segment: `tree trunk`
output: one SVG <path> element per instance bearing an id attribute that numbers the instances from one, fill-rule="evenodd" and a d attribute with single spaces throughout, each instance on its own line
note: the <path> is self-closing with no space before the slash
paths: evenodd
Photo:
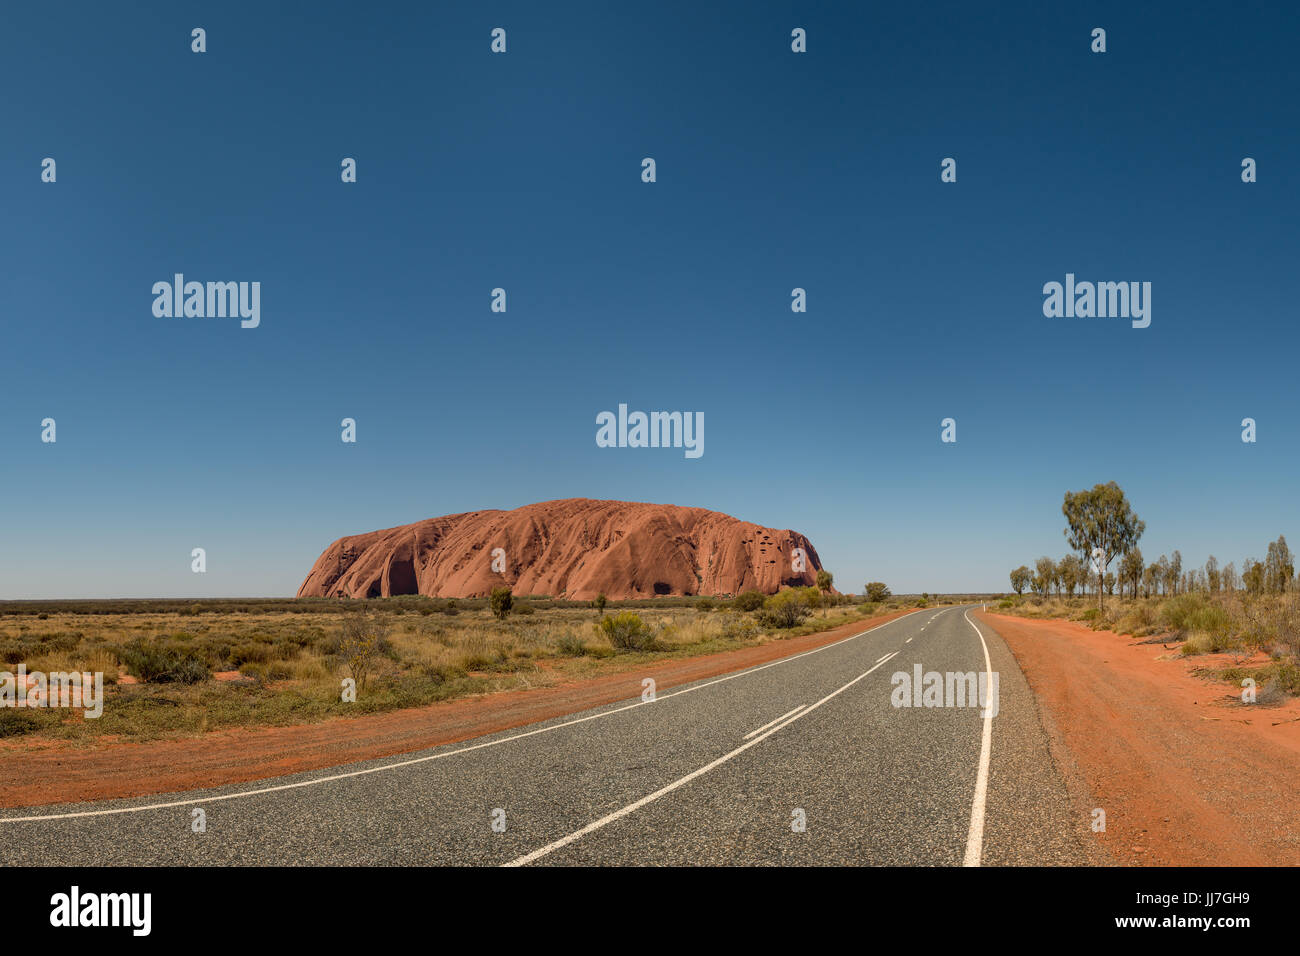
<path id="1" fill-rule="evenodd" d="M 1105 584 L 1105 568 L 1107 563 L 1105 554 L 1098 559 L 1097 583 L 1098 599 L 1098 605 L 1099 611 L 1103 609 Z"/>

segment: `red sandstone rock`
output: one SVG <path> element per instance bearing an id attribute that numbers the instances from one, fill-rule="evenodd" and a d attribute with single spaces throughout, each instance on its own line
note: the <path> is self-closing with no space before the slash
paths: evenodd
<path id="1" fill-rule="evenodd" d="M 298 596 L 364 597 L 415 594 L 440 597 L 481 597 L 506 583 L 518 595 L 547 595 L 587 601 L 602 593 L 613 600 L 661 595 L 734 594 L 751 588 L 772 594 L 785 585 L 810 586 L 821 566 L 816 550 L 802 533 L 763 527 L 700 508 L 586 499 L 566 499 L 533 504 L 510 511 L 491 510 L 439 517 L 395 528 L 340 538 L 324 551 L 298 591 Z M 503 550 L 505 572 L 493 571 L 493 551 Z M 802 571 L 795 571 L 795 548 L 803 548 L 807 559 Z"/>

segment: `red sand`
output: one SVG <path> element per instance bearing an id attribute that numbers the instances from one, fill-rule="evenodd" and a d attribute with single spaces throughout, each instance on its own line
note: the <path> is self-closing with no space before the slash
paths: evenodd
<path id="1" fill-rule="evenodd" d="M 1041 621 L 983 612 L 980 617 L 1008 642 L 1037 697 L 1059 766 L 1074 778 L 1071 791 L 1090 794 L 1076 810 L 1088 816 L 1094 806 L 1106 810 L 1106 831 L 1097 837 L 1118 862 L 1147 865 L 1300 865 L 1300 720 L 1300 698 L 1279 707 L 1243 706 L 1232 684 L 1194 677 L 1192 668 L 1235 663 L 1227 654 L 1180 658 L 1173 644 L 1138 644 L 1134 638 L 1059 620 Z"/>

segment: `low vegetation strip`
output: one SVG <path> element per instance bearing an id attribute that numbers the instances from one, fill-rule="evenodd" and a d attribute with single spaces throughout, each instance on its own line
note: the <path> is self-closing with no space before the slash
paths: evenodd
<path id="1" fill-rule="evenodd" d="M 544 686 L 519 687 L 499 694 L 471 696 L 371 716 L 363 720 L 333 719 L 285 727 L 239 727 L 197 736 L 125 744 L 102 738 L 70 752 L 70 743 L 26 737 L 0 743 L 0 754 L 21 755 L 21 774 L 0 775 L 0 807 L 22 807 L 138 796 L 244 782 L 390 756 L 463 741 L 640 696 L 644 677 L 653 677 L 659 691 L 744 670 L 822 647 L 898 618 L 913 609 L 909 607 L 853 616 L 840 626 L 779 640 L 762 640 L 729 651 L 668 659 L 658 655 L 623 655 L 618 660 L 626 669 L 601 671 Z"/>
<path id="2" fill-rule="evenodd" d="M 1255 682 L 1257 704 L 1268 706 L 1300 694 L 1300 592 L 1255 595 L 1238 591 L 1215 594 L 1197 591 L 1164 597 L 1114 598 L 1103 611 L 1084 598 L 1057 597 L 1005 598 L 995 606 L 1000 612 L 1028 618 L 1076 621 L 1098 631 L 1110 631 L 1170 649 L 1186 659 L 1214 655 L 1215 662 L 1197 669 L 1199 676 L 1231 682 L 1239 691 L 1247 678 Z"/>
<path id="3" fill-rule="evenodd" d="M 647 662 L 706 655 L 824 631 L 904 607 L 901 600 L 863 601 L 833 592 L 828 575 L 825 588 L 789 589 L 771 597 L 751 592 L 731 598 L 668 599 L 661 602 L 553 602 L 541 597 L 464 601 L 407 597 L 359 601 L 261 602 L 111 602 L 109 614 L 87 602 L 40 602 L 40 611 L 0 604 L 0 670 L 23 662 L 29 671 L 102 671 L 107 693 L 101 718 L 87 721 L 77 712 L 0 708 L 0 739 L 90 744 L 99 739 L 138 741 L 203 734 L 230 728 L 281 726 L 385 712 L 497 691 L 545 686 L 629 670 Z M 341 693 L 345 680 L 356 686 L 355 702 Z"/>

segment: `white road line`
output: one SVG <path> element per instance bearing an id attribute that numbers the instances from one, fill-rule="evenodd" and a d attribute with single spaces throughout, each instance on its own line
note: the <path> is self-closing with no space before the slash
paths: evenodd
<path id="1" fill-rule="evenodd" d="M 736 672 L 646 701 L 641 700 L 613 709 L 450 751 L 413 758 L 389 764 L 286 784 L 258 788 L 229 794 L 201 797 L 130 807 L 15 817 L 0 817 L 0 824 L 58 820 L 127 814 L 238 799 L 313 786 L 397 769 L 457 755 L 518 740 L 656 703 L 789 662 L 845 644 L 917 613 L 913 611 L 854 635 L 808 651 Z"/>
<path id="2" fill-rule="evenodd" d="M 910 637 L 906 639 L 905 643 L 909 643 L 912 642 L 912 638 Z"/>
<path id="3" fill-rule="evenodd" d="M 966 848 L 964 866 L 979 866 L 981 861 L 991 749 L 992 719 L 993 708 L 986 705 L 980 755 Z M 991 692 L 994 686 L 989 651 L 981 631 L 970 618 L 968 611 L 963 615 L 980 637 L 985 659 L 987 685 Z"/>
<path id="4" fill-rule="evenodd" d="M 785 714 L 767 723 L 746 735 L 741 739 L 747 740 L 751 737 L 767 729 L 777 723 L 791 716 L 804 708 L 802 704 Z"/>
<path id="5" fill-rule="evenodd" d="M 503 867 L 517 867 L 526 865 L 574 842 L 586 835 L 626 816 L 679 788 L 725 763 L 784 728 L 801 719 L 873 672 L 894 656 L 894 652 L 838 689 L 829 694 L 791 718 L 708 764 L 619 810 L 609 814 L 554 842 L 504 864 Z"/>

